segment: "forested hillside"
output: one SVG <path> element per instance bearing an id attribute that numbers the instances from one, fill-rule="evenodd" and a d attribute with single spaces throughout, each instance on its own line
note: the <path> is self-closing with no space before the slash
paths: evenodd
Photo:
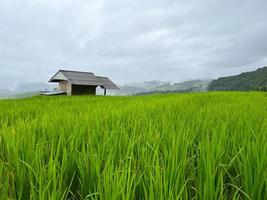
<path id="1" fill-rule="evenodd" d="M 227 77 L 223 77 L 216 80 L 212 81 L 208 87 L 208 90 L 214 91 L 215 90 L 236 91 L 267 91 L 267 67 L 263 67 L 256 70 L 257 71 L 243 73 L 239 75 Z"/>

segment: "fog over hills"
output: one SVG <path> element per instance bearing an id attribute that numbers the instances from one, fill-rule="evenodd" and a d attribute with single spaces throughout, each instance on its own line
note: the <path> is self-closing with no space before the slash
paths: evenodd
<path id="1" fill-rule="evenodd" d="M 44 83 L 26 83 L 28 84 L 23 84 L 17 87 L 15 91 L 16 93 L 20 93 L 29 92 L 38 91 L 51 90 L 55 87 L 54 83 L 53 85 Z"/>
<path id="2" fill-rule="evenodd" d="M 29 93 L 29 96 L 32 93 L 34 93 L 47 90 L 52 90 L 56 87 L 58 87 L 54 84 L 41 83 L 35 82 L 37 83 L 25 83 L 20 85 L 13 89 L 9 88 L 5 89 L 0 89 L 0 97 L 11 97 L 15 96 Z"/>
<path id="3" fill-rule="evenodd" d="M 153 81 L 148 81 L 137 83 L 131 83 L 123 85 L 119 85 L 120 89 L 121 90 L 115 91 L 108 91 L 109 96 L 110 95 L 133 95 L 141 93 L 149 93 L 153 91 L 168 91 L 187 90 L 193 88 L 194 88 L 199 91 L 205 91 L 209 82 L 210 81 L 204 80 L 192 80 L 186 81 L 179 83 L 173 83 L 166 81 L 159 81 L 155 80 Z M 31 96 L 31 94 L 36 94 L 36 92 L 38 92 L 48 90 L 52 90 L 58 87 L 57 84 L 35 83 L 27 83 L 20 85 L 14 89 L 1 89 L 0 92 L 0 97 L 11 97 L 19 95 L 19 98 L 21 95 L 28 94 L 25 96 Z M 97 92 L 100 96 L 103 93 L 101 89 L 98 89 Z"/>
<path id="4" fill-rule="evenodd" d="M 148 81 L 139 83 L 135 83 L 123 85 L 121 86 L 119 91 L 114 91 L 114 93 L 112 94 L 121 95 L 125 95 L 146 94 L 153 93 L 175 92 L 190 91 L 188 90 L 197 91 L 206 91 L 209 83 L 210 83 L 210 80 L 190 80 L 186 81 L 177 83 L 173 83 L 164 81 Z"/>
<path id="5" fill-rule="evenodd" d="M 132 83 L 122 85 L 118 85 L 121 90 L 108 90 L 108 95 L 138 95 L 160 93 L 172 93 L 195 92 L 201 92 L 211 90 L 224 90 L 247 91 L 253 90 L 256 91 L 267 91 L 267 67 L 263 67 L 258 69 L 254 71 L 242 73 L 235 76 L 223 77 L 216 80 L 207 79 L 203 80 L 200 79 L 196 80 L 189 80 L 181 82 L 177 82 L 173 83 L 168 81 L 159 81 L 157 80 Z M 0 98 L 6 98 L 11 97 L 15 98 L 32 96 L 46 90 L 50 91 L 58 88 L 58 84 L 37 83 L 26 83 L 20 85 L 14 89 L 0 89 Z M 97 91 L 97 95 L 103 95 L 103 90 L 98 86 Z"/>

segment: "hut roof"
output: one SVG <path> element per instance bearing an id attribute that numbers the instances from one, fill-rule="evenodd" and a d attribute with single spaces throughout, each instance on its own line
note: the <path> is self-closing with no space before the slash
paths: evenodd
<path id="1" fill-rule="evenodd" d="M 107 77 L 103 77 L 97 76 L 97 77 L 102 84 L 99 86 L 101 86 L 107 89 L 111 89 L 115 90 L 119 89 L 116 84 L 115 84 Z"/>
<path id="2" fill-rule="evenodd" d="M 91 72 L 70 71 L 68 71 L 70 70 L 60 70 L 48 81 L 51 82 L 57 82 L 65 80 L 66 81 L 70 82 L 71 84 L 78 85 L 85 85 L 100 86 L 107 89 L 119 89 L 108 77 L 104 77 L 96 76 Z"/>

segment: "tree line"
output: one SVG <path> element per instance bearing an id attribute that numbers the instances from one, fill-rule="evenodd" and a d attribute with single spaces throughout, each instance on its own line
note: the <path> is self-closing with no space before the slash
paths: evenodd
<path id="1" fill-rule="evenodd" d="M 213 81 L 209 84 L 208 89 L 210 91 L 267 91 L 267 67 L 263 67 L 251 72 L 247 72 L 234 76 L 225 77 L 217 78 L 219 79 Z"/>

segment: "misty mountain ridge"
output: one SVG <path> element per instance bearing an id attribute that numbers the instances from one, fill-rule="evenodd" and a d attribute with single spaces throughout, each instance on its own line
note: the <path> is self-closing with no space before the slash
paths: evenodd
<path id="1" fill-rule="evenodd" d="M 148 89 L 148 90 L 151 89 L 162 86 L 162 85 L 166 84 L 170 84 L 170 82 L 168 81 L 162 81 L 155 80 L 151 81 L 147 81 L 135 83 L 130 83 L 122 85 L 120 86 L 123 87 L 134 87 Z"/>
<path id="2" fill-rule="evenodd" d="M 55 87 L 55 85 L 48 84 L 46 83 L 37 82 L 35 83 L 27 83 L 19 85 L 15 90 L 15 93 L 19 93 L 34 92 L 38 91 L 53 90 Z"/>
<path id="3" fill-rule="evenodd" d="M 198 92 L 207 91 L 221 90 L 242 91 L 267 91 L 267 67 L 263 67 L 251 72 L 245 72 L 235 76 L 222 77 L 215 80 L 211 80 L 207 79 L 203 80 L 189 80 L 181 82 L 176 83 L 172 83 L 167 81 L 161 81 L 155 80 L 151 81 L 147 81 L 136 83 L 132 83 L 121 85 L 119 86 L 120 90 L 116 91 L 112 90 L 107 91 L 109 95 L 136 95 L 141 94 L 168 93 Z M 9 89 L 0 89 L 0 98 L 5 98 L 9 97 L 13 98 L 22 97 L 27 97 L 35 95 L 42 91 L 48 90 L 52 90 L 58 87 L 58 86 L 54 84 L 40 83 L 28 83 L 22 84 L 13 90 Z M 102 95 L 102 90 L 97 93 Z"/>
<path id="4" fill-rule="evenodd" d="M 139 83 L 126 84 L 121 86 L 119 91 L 115 91 L 113 95 L 133 95 L 138 94 L 155 93 L 156 90 L 158 94 L 159 93 L 166 91 L 170 92 L 187 91 L 191 90 L 194 91 L 206 91 L 209 84 L 211 80 L 187 80 L 189 81 L 185 81 L 177 83 L 173 83 L 165 81 L 147 81 Z"/>
<path id="5" fill-rule="evenodd" d="M 48 84 L 46 83 L 37 82 L 35 83 L 25 83 L 20 85 L 14 89 L 8 89 L 10 88 L 4 89 L 0 89 L 0 98 L 7 97 L 14 97 L 27 95 L 25 96 L 31 96 L 31 94 L 35 94 L 41 91 L 49 90 L 53 90 L 55 87 L 55 85 Z"/>
<path id="6" fill-rule="evenodd" d="M 155 80 L 151 81 L 146 81 L 138 83 L 132 83 L 121 85 L 119 86 L 121 90 L 115 91 L 110 91 L 109 94 L 112 95 L 134 95 L 140 93 L 149 93 L 156 90 L 157 91 L 170 91 L 183 90 L 187 90 L 191 88 L 197 88 L 198 91 L 205 91 L 207 87 L 209 81 L 205 80 L 192 80 L 186 81 L 179 83 L 173 83 L 166 81 L 162 81 Z M 13 90 L 9 89 L 0 89 L 0 96 L 1 98 L 6 97 L 28 96 L 32 94 L 35 94 L 41 91 L 50 90 L 54 90 L 52 89 L 57 88 L 57 85 L 52 85 L 39 82 L 41 83 L 27 83 L 19 85 L 18 87 Z"/>

